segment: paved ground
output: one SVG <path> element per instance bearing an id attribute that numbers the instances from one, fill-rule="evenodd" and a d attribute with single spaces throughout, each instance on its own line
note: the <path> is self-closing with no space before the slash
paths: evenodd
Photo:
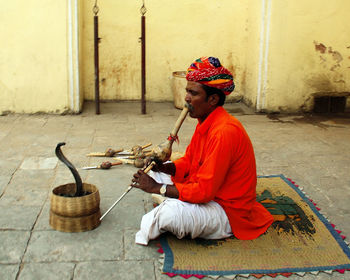
<path id="1" fill-rule="evenodd" d="M 139 103 L 101 103 L 101 115 L 94 115 L 94 104 L 85 104 L 83 113 L 79 115 L 14 115 L 0 116 L 0 279 L 169 279 L 160 270 L 159 256 L 155 241 L 146 247 L 134 244 L 134 236 L 138 228 L 142 215 L 152 207 L 149 195 L 134 189 L 119 203 L 96 230 L 80 233 L 63 233 L 51 229 L 48 221 L 50 205 L 49 196 L 54 187 L 74 181 L 70 171 L 55 157 L 54 150 L 58 142 L 67 142 L 62 149 L 67 158 L 77 167 L 101 163 L 102 158 L 89 158 L 85 156 L 88 152 L 103 151 L 107 148 L 129 148 L 135 145 L 151 142 L 155 145 L 164 141 L 171 130 L 180 112 L 170 103 L 147 103 L 147 115 L 140 115 L 141 107 Z M 288 116 L 255 114 L 240 104 L 229 104 L 226 108 L 244 124 L 252 140 L 255 150 L 259 175 L 283 174 L 297 182 L 339 228 L 345 235 L 350 236 L 350 120 L 349 116 L 327 117 L 305 116 Z M 101 197 L 100 206 L 103 214 L 126 189 L 136 168 L 129 165 L 122 165 L 109 170 L 79 171 L 83 181 L 98 186 Z M 180 145 L 174 144 L 173 150 L 182 152 L 190 140 L 196 121 L 187 117 L 180 131 Z M 350 279 L 350 271 L 343 275 L 336 272 L 331 276 L 321 272 L 318 276 L 305 275 L 303 279 Z M 298 275 L 289 279 L 299 279 Z M 173 279 L 183 279 L 178 276 Z"/>

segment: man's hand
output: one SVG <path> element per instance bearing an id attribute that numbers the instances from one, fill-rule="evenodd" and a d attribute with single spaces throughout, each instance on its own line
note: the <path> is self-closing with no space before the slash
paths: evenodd
<path id="1" fill-rule="evenodd" d="M 152 178 L 148 175 L 142 170 L 137 170 L 139 171 L 132 176 L 134 177 L 132 180 L 133 184 L 134 182 L 133 186 L 142 190 L 149 193 L 159 193 L 159 190 L 161 186 L 162 185 L 158 183 Z"/>
<path id="2" fill-rule="evenodd" d="M 157 183 L 153 178 L 146 174 L 143 170 L 139 170 L 138 172 L 134 174 L 132 181 L 134 183 L 133 186 L 134 187 L 138 188 L 146 192 L 151 193 L 159 194 L 162 184 Z M 179 198 L 179 193 L 175 185 L 167 185 L 167 189 L 166 194 L 167 197 L 175 198 Z"/>
<path id="3" fill-rule="evenodd" d="M 162 172 L 170 175 L 173 176 L 175 175 L 176 168 L 174 163 L 172 162 L 163 163 L 161 162 L 157 162 L 155 166 L 152 169 L 152 171 L 157 172 Z M 147 166 L 154 160 L 150 157 L 146 157 L 148 158 L 145 158 L 145 166 Z"/>
<path id="4" fill-rule="evenodd" d="M 156 164 L 153 166 L 152 171 L 157 172 L 161 172 L 160 169 L 163 164 L 164 163 L 155 161 L 150 157 L 146 157 L 144 160 L 145 166 L 149 166 L 151 163 L 152 162 L 154 161 Z"/>

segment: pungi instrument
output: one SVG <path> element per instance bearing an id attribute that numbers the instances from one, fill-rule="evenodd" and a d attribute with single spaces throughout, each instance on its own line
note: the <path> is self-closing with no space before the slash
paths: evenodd
<path id="1" fill-rule="evenodd" d="M 172 145 L 174 141 L 178 139 L 177 134 L 179 130 L 189 111 L 192 110 L 192 106 L 190 104 L 186 104 L 177 120 L 173 129 L 166 141 L 153 149 L 150 153 L 150 157 L 153 161 L 146 167 L 144 167 L 144 172 L 147 173 L 152 169 L 156 162 L 164 162 L 170 159 L 172 149 Z M 107 215 L 124 196 L 134 187 L 134 183 L 128 187 L 128 188 L 116 202 L 101 216 L 100 221 Z"/>
<path id="2" fill-rule="evenodd" d="M 107 161 L 97 166 L 82 167 L 81 169 L 85 170 L 94 169 L 109 169 L 113 166 L 120 165 L 122 164 L 122 161 L 114 162 L 112 163 L 108 161 Z"/>
<path id="3" fill-rule="evenodd" d="M 170 158 L 172 151 L 172 146 L 174 141 L 178 140 L 178 138 L 177 134 L 179 130 L 189 111 L 189 110 L 193 110 L 191 105 L 186 103 L 185 106 L 179 116 L 172 131 L 165 142 L 162 143 L 157 146 L 149 153 L 149 157 L 151 157 L 154 161 L 159 162 L 164 162 L 170 159 Z"/>

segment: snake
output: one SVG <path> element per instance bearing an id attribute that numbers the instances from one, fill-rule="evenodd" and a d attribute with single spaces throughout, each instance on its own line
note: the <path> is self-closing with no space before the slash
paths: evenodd
<path id="1" fill-rule="evenodd" d="M 84 195 L 83 191 L 82 182 L 81 178 L 78 172 L 71 162 L 66 158 L 61 150 L 61 146 L 65 145 L 67 143 L 61 142 L 57 144 L 55 151 L 55 153 L 59 160 L 63 162 L 70 170 L 74 177 L 76 184 L 76 191 L 74 197 L 82 196 Z"/>

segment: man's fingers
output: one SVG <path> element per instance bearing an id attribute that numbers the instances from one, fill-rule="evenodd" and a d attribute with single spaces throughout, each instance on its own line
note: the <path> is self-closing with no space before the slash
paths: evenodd
<path id="1" fill-rule="evenodd" d="M 138 170 L 137 174 L 140 175 L 144 174 L 144 171 L 140 169 L 141 170 Z"/>
<path id="2" fill-rule="evenodd" d="M 142 174 L 140 171 L 142 170 L 138 170 L 137 173 L 136 173 L 132 176 L 136 179 L 139 179 Z"/>
<path id="3" fill-rule="evenodd" d="M 134 186 L 135 185 L 139 184 L 140 175 L 137 173 L 136 172 L 133 176 L 132 181 L 133 184 L 134 182 Z"/>
<path id="4" fill-rule="evenodd" d="M 145 166 L 146 166 L 150 165 L 152 161 L 151 157 L 147 156 L 149 157 L 146 157 L 144 161 L 145 161 Z"/>

